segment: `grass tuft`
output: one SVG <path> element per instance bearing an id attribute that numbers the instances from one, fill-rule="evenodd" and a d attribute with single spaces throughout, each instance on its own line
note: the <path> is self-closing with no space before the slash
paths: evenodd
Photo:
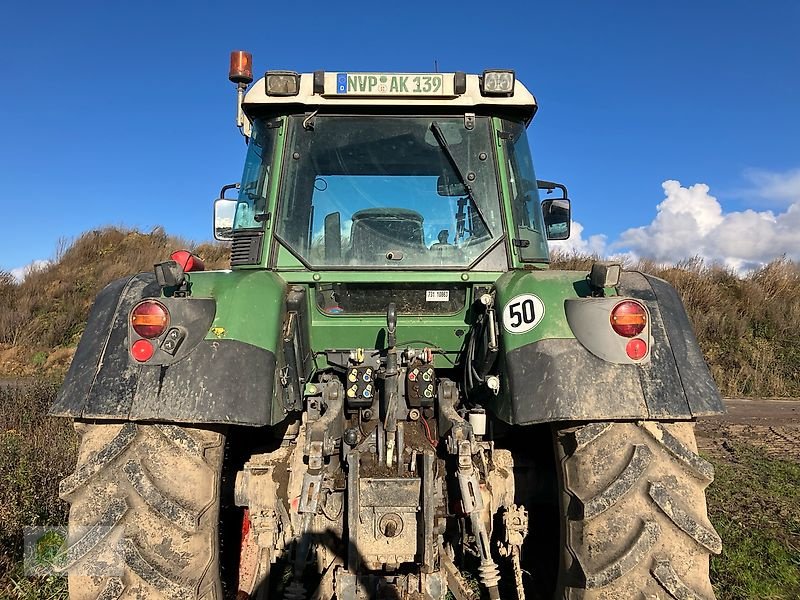
<path id="1" fill-rule="evenodd" d="M 711 575 L 717 596 L 720 600 L 797 600 L 800 596 L 800 464 L 768 458 L 758 449 L 743 443 L 728 442 L 733 452 L 730 458 L 711 458 L 716 468 L 715 482 L 708 490 L 709 515 L 723 541 L 723 553 L 711 560 Z"/>

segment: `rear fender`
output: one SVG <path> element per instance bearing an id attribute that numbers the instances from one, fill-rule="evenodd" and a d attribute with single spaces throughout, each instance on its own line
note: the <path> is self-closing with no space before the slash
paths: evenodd
<path id="1" fill-rule="evenodd" d="M 549 296 L 544 296 L 545 315 L 538 335 L 517 336 L 503 330 L 504 353 L 502 367 L 506 382 L 503 392 L 490 405 L 499 417 L 510 424 L 528 424 L 548 422 L 628 419 L 683 420 L 724 413 L 721 397 L 708 369 L 681 301 L 675 289 L 662 279 L 637 272 L 624 272 L 620 281 L 618 301 L 626 297 L 639 300 L 648 311 L 650 350 L 646 360 L 636 365 L 624 357 L 613 362 L 609 360 L 609 352 L 600 352 L 598 348 L 620 354 L 608 344 L 600 344 L 586 336 L 602 330 L 582 331 L 567 319 L 567 306 L 571 303 L 592 303 L 583 281 L 576 280 L 566 286 L 568 273 L 560 273 L 564 283 L 560 300 Z M 498 297 L 520 297 L 521 292 L 537 293 L 537 274 L 530 273 L 527 278 L 516 278 L 514 289 L 503 294 L 498 288 Z M 612 306 L 617 302 L 597 298 L 597 305 Z M 546 276 L 551 282 L 560 276 L 552 272 Z"/>
<path id="2" fill-rule="evenodd" d="M 271 403 L 274 382 L 276 338 L 270 349 L 236 339 L 216 338 L 208 333 L 217 315 L 216 300 L 212 298 L 162 298 L 153 273 L 143 273 L 112 282 L 98 295 L 65 380 L 50 411 L 51 415 L 98 420 L 157 420 L 190 423 L 226 423 L 259 426 L 271 424 L 273 419 Z M 158 350 L 150 361 L 139 365 L 130 355 L 129 315 L 133 307 L 142 299 L 156 297 L 167 306 L 174 324 L 182 327 L 188 334 L 174 357 Z"/>

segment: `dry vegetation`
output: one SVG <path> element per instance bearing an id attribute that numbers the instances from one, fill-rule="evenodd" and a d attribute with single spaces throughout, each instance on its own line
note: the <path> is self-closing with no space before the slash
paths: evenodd
<path id="1" fill-rule="evenodd" d="M 21 561 L 23 553 L 23 526 L 59 525 L 66 522 L 67 505 L 57 497 L 58 482 L 73 470 L 77 448 L 76 438 L 68 420 L 44 416 L 53 400 L 59 385 L 58 381 L 39 379 L 0 385 L 0 450 L 0 598 L 13 598 L 38 599 L 65 596 L 53 595 L 64 590 L 64 581 L 60 578 L 27 579 L 23 577 Z"/>

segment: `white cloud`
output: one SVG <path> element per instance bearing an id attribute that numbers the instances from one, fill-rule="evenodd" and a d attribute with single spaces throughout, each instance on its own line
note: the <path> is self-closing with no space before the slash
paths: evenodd
<path id="1" fill-rule="evenodd" d="M 714 196 L 709 195 L 709 187 L 704 184 L 696 184 L 687 188 L 682 187 L 678 181 L 669 180 L 661 184 L 667 198 L 657 206 L 657 215 L 649 225 L 625 230 L 613 245 L 615 248 L 628 249 L 642 256 L 659 261 L 672 261 L 704 253 L 703 244 L 724 219 L 721 206 Z"/>
<path id="2" fill-rule="evenodd" d="M 607 236 L 599 234 L 590 236 L 588 239 L 584 239 L 582 235 L 584 228 L 581 223 L 572 220 L 571 225 L 570 237 L 566 240 L 548 242 L 550 249 L 559 251 L 568 254 L 576 253 L 581 254 L 596 254 L 602 257 L 606 254 Z"/>
<path id="3" fill-rule="evenodd" d="M 625 230 L 616 240 L 609 243 L 604 236 L 591 236 L 587 239 L 583 239 L 583 226 L 573 223 L 573 235 L 559 248 L 584 253 L 597 253 L 602 256 L 612 253 L 632 259 L 647 258 L 658 262 L 671 263 L 698 256 L 711 262 L 719 262 L 740 272 L 756 268 L 784 255 L 795 260 L 800 260 L 800 169 L 784 173 L 771 173 L 764 171 L 750 171 L 747 176 L 752 181 L 762 183 L 755 195 L 762 198 L 779 199 L 788 204 L 783 212 L 768 210 L 759 211 L 750 209 L 726 212 L 706 184 L 698 183 L 684 188 L 679 181 L 669 180 L 661 184 L 666 198 L 657 206 L 657 214 L 650 224 Z"/>
<path id="4" fill-rule="evenodd" d="M 673 262 L 697 255 L 711 261 L 719 261 L 737 270 L 753 268 L 783 255 L 800 260 L 800 189 L 785 212 L 745 210 L 725 213 L 717 199 L 709 193 L 709 187 L 702 183 L 683 188 L 679 182 L 671 180 L 662 184 L 666 198 L 658 205 L 656 218 L 649 225 L 625 230 L 611 247 L 632 251 L 637 254 L 658 261 Z M 773 187 L 767 193 L 775 193 Z"/>
<path id="5" fill-rule="evenodd" d="M 17 282 L 22 282 L 28 274 L 45 268 L 50 264 L 50 260 L 35 260 L 28 264 L 20 267 L 9 270 L 12 276 Z"/>
<path id="6" fill-rule="evenodd" d="M 754 196 L 764 199 L 792 203 L 800 202 L 800 168 L 781 173 L 772 172 L 760 169 L 749 169 L 745 172 L 745 176 L 753 185 L 743 193 L 747 195 Z"/>

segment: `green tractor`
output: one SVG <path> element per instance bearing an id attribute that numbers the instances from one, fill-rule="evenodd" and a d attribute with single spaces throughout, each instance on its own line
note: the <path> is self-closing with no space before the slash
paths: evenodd
<path id="1" fill-rule="evenodd" d="M 69 573 L 70 600 L 165 599 L 365 599 L 369 598 L 714 599 L 707 561 L 722 545 L 708 518 L 704 490 L 713 478 L 712 466 L 697 454 L 692 421 L 724 411 L 679 297 L 665 281 L 642 273 L 622 271 L 619 264 L 596 262 L 589 273 L 549 269 L 548 241 L 570 236 L 570 204 L 565 186 L 536 179 L 526 133 L 538 105 L 512 71 L 437 73 L 268 72 L 253 85 L 250 54 L 234 52 L 230 77 L 238 88 L 238 124 L 249 145 L 241 183 L 225 186 L 215 206 L 215 236 L 231 242 L 231 270 L 205 272 L 197 258 L 182 251 L 148 272 L 111 283 L 98 297 L 52 414 L 71 417 L 81 438 L 77 469 L 60 484 L 60 496 L 70 503 L 69 546 L 61 568 Z"/>

